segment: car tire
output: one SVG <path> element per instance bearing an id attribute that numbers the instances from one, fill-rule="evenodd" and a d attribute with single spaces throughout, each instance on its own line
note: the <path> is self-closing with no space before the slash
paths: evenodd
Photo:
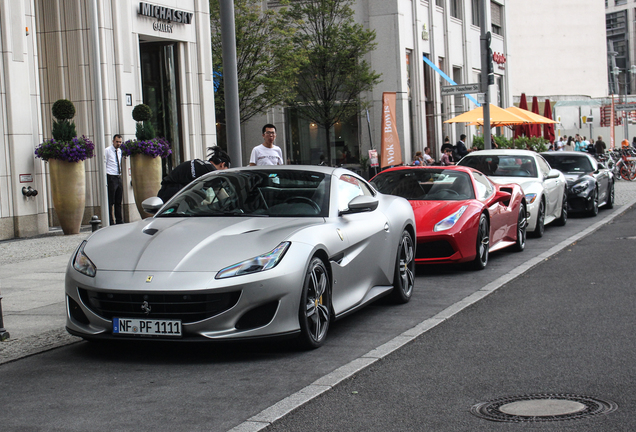
<path id="1" fill-rule="evenodd" d="M 535 228 L 532 233 L 534 238 L 540 238 L 543 236 L 545 228 L 545 203 L 543 199 L 541 199 L 537 216 L 537 220 Z"/>
<path id="2" fill-rule="evenodd" d="M 607 209 L 611 209 L 614 207 L 615 197 L 615 189 L 614 182 L 612 181 L 609 188 L 607 201 L 603 208 Z"/>
<path id="3" fill-rule="evenodd" d="M 598 191 L 596 188 L 593 193 L 592 202 L 592 208 L 588 210 L 588 216 L 592 217 L 596 217 L 597 216 L 599 211 L 598 200 Z"/>
<path id="4" fill-rule="evenodd" d="M 308 349 L 314 349 L 320 347 L 325 341 L 331 318 L 331 285 L 328 271 L 323 261 L 317 257 L 313 257 L 306 272 L 303 285 L 299 311 L 300 334 L 299 340 L 302 347 Z"/>
<path id="5" fill-rule="evenodd" d="M 527 236 L 527 222 L 526 209 L 524 204 L 520 204 L 517 227 L 517 238 L 515 243 L 512 249 L 517 252 L 521 252 L 525 249 L 525 245 Z"/>
<path id="6" fill-rule="evenodd" d="M 559 226 L 565 226 L 567 222 L 568 214 L 568 212 L 567 191 L 564 191 L 564 193 L 562 201 L 562 207 L 560 216 L 556 221 L 555 219 L 555 224 Z"/>
<path id="7" fill-rule="evenodd" d="M 483 270 L 487 265 L 489 254 L 489 227 L 488 220 L 485 214 L 483 212 L 480 216 L 476 241 L 476 256 L 472 264 L 472 267 L 477 270 Z"/>
<path id="8" fill-rule="evenodd" d="M 393 290 L 391 291 L 390 298 L 394 303 L 401 304 L 407 303 L 411 299 L 414 287 L 415 256 L 415 252 L 413 240 L 410 232 L 404 229 L 398 248 L 394 273 Z"/>

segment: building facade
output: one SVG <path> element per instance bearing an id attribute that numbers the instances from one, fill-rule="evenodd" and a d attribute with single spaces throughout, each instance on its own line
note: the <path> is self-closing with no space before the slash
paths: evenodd
<path id="1" fill-rule="evenodd" d="M 75 123 L 78 135 L 85 135 L 99 146 L 108 147 L 114 134 L 122 134 L 124 141 L 135 137 L 135 122 L 132 118 L 132 108 L 139 103 L 147 103 L 153 111 L 153 119 L 158 135 L 166 137 L 172 144 L 173 156 L 165 162 L 166 170 L 184 160 L 205 156 L 206 148 L 217 143 L 214 116 L 214 92 L 210 41 L 209 4 L 207 0 L 159 0 L 148 2 L 125 0 L 0 0 L 0 7 L 0 98 L 0 134 L 4 138 L 0 144 L 0 239 L 32 236 L 48 232 L 57 222 L 50 195 L 47 163 L 33 157 L 36 146 L 51 135 L 52 120 L 51 107 L 57 99 L 69 99 L 76 107 Z M 95 214 L 100 214 L 99 159 L 95 157 L 86 162 L 86 198 L 85 223 Z M 128 162 L 124 158 L 124 218 L 128 221 L 139 219 L 132 192 Z M 100 67 L 104 136 L 95 136 L 96 125 L 93 73 L 95 67 Z M 93 3 L 97 6 L 99 45 L 99 66 L 93 60 L 91 15 Z M 30 186 L 39 192 L 36 196 L 24 196 L 21 188 Z"/>
<path id="2" fill-rule="evenodd" d="M 473 135 L 479 133 L 476 128 L 462 124 L 449 125 L 442 122 L 476 107 L 477 95 L 471 95 L 474 101 L 464 95 L 441 96 L 441 87 L 456 84 L 479 83 L 481 68 L 480 45 L 480 0 L 356 0 L 353 5 L 357 22 L 376 32 L 377 48 L 366 56 L 372 69 L 381 74 L 381 83 L 362 97 L 371 103 L 369 110 L 354 118 L 344 119 L 332 129 L 330 164 L 343 164 L 353 169 L 364 168 L 369 148 L 380 148 L 382 105 L 382 93 L 396 92 L 396 119 L 404 163 L 409 163 L 414 153 L 430 146 L 434 156 L 440 157 L 439 150 L 446 135 L 455 143 L 463 132 L 472 140 Z M 266 123 L 276 124 L 278 131 L 277 144 L 282 147 L 288 163 L 317 164 L 325 141 L 324 132 L 315 123 L 298 117 L 293 111 L 280 107 L 243 125 L 242 129 L 244 162 L 248 160 L 252 148 L 262 142 L 261 126 Z M 504 107 L 511 105 L 512 99 L 508 83 L 508 40 L 506 0 L 488 2 L 486 22 L 492 36 L 491 46 L 495 63 L 495 84 L 490 87 L 491 103 Z M 275 7 L 279 2 L 263 1 L 263 7 Z"/>
<path id="3" fill-rule="evenodd" d="M 609 131 L 601 120 L 601 106 L 608 103 L 608 58 L 605 11 L 602 3 L 597 0 L 536 0 L 531 2 L 523 1 L 508 1 L 510 88 L 514 103 L 518 104 L 522 93 L 526 94 L 529 101 L 536 95 L 542 106 L 546 99 L 550 99 L 554 118 L 559 122 L 556 126 L 556 136 L 573 136 L 577 133 L 587 137 L 602 135 L 609 137 Z"/>

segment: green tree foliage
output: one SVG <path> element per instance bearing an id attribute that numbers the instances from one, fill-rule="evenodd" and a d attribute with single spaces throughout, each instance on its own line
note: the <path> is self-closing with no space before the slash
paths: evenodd
<path id="1" fill-rule="evenodd" d="M 548 140 L 542 137 L 527 137 L 511 138 L 509 139 L 503 136 L 494 136 L 495 141 L 499 149 L 523 149 L 532 150 L 538 152 L 543 152 L 548 150 Z M 480 150 L 484 150 L 484 140 L 483 136 L 474 136 L 471 144 Z"/>
<path id="2" fill-rule="evenodd" d="M 55 119 L 52 124 L 52 136 L 54 140 L 61 142 L 69 142 L 73 140 L 73 138 L 77 136 L 76 129 L 74 122 L 70 121 L 74 116 L 76 111 L 74 105 L 70 100 L 64 99 L 59 99 L 52 105 L 52 114 Z"/>
<path id="3" fill-rule="evenodd" d="M 262 2 L 258 0 L 234 0 L 237 65 L 239 93 L 240 123 L 245 122 L 257 114 L 265 112 L 269 108 L 281 104 L 293 95 L 293 89 L 298 71 L 303 61 L 302 53 L 294 52 L 290 44 L 290 37 L 295 31 L 295 26 L 288 16 L 282 14 L 281 9 L 262 11 Z M 210 15 L 212 35 L 212 52 L 216 85 L 215 102 L 218 122 L 224 123 L 225 96 L 224 92 L 220 13 L 218 0 L 210 0 Z"/>
<path id="4" fill-rule="evenodd" d="M 375 49 L 375 31 L 364 29 L 362 25 L 355 23 L 351 5 L 353 0 L 304 0 L 294 2 L 285 14 L 298 25 L 296 33 L 292 37 L 295 52 L 305 53 L 307 59 L 298 76 L 298 81 L 295 89 L 298 97 L 288 100 L 288 105 L 297 109 L 300 116 L 315 122 L 326 130 L 327 155 L 330 155 L 330 129 L 336 122 L 345 120 L 363 110 L 367 105 L 360 97 L 361 93 L 372 90 L 374 86 L 380 82 L 380 74 L 375 73 L 364 58 L 366 54 Z"/>

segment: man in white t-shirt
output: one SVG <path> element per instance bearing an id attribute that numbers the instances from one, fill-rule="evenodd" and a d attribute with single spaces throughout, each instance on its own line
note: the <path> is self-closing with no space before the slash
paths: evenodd
<path id="1" fill-rule="evenodd" d="M 274 165 L 284 165 L 283 156 L 281 148 L 275 145 L 274 142 L 276 138 L 276 127 L 272 124 L 267 124 L 262 128 L 263 138 L 263 143 L 253 148 L 249 163 L 250 166 Z"/>

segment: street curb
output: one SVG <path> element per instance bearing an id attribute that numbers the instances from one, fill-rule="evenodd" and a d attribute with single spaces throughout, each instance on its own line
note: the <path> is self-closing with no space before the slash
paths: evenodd
<path id="1" fill-rule="evenodd" d="M 83 339 L 68 334 L 65 329 L 55 329 L 41 334 L 25 337 L 21 339 L 8 339 L 0 344 L 0 365 L 61 347 L 80 342 Z"/>
<path id="2" fill-rule="evenodd" d="M 393 339 L 319 379 L 295 393 L 287 397 L 244 422 L 229 430 L 228 432 L 257 432 L 262 430 L 300 407 L 314 398 L 332 389 L 340 383 L 395 351 L 470 306 L 474 304 L 542 262 L 574 243 L 599 229 L 627 211 L 636 204 L 636 199 L 632 199 L 624 205 L 607 216 L 584 230 L 566 239 L 548 250 L 518 266 L 512 271 L 496 279 L 470 295 L 394 338 Z"/>

